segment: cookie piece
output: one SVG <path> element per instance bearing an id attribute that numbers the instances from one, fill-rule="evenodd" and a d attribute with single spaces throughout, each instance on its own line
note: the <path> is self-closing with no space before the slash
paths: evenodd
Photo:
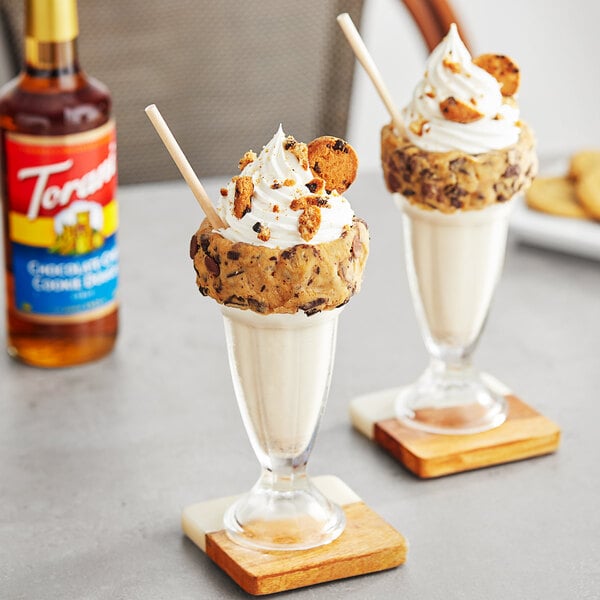
<path id="1" fill-rule="evenodd" d="M 309 166 L 315 177 L 322 178 L 325 182 L 325 189 L 329 192 L 336 190 L 341 194 L 353 183 L 356 177 L 358 168 L 358 158 L 354 149 L 342 139 L 331 136 L 322 136 L 315 139 L 308 144 L 308 154 Z"/>
<path id="2" fill-rule="evenodd" d="M 584 209 L 595 219 L 600 220 L 600 169 L 587 172 L 579 179 L 575 183 L 575 190 L 577 198 Z"/>
<path id="3" fill-rule="evenodd" d="M 234 178 L 235 182 L 234 205 L 233 211 L 236 218 L 240 219 L 251 210 L 251 200 L 254 189 L 252 178 L 249 176 L 240 176 Z"/>
<path id="4" fill-rule="evenodd" d="M 190 254 L 193 258 L 197 284 L 200 292 L 211 297 L 220 303 L 242 309 L 249 309 L 262 314 L 306 312 L 307 316 L 323 310 L 330 310 L 345 304 L 360 288 L 369 248 L 369 237 L 366 224 L 355 217 L 351 226 L 345 228 L 339 238 L 333 241 L 314 245 L 300 244 L 286 249 L 272 248 L 228 240 L 215 231 L 206 219 L 193 237 L 190 246 Z"/>
<path id="5" fill-rule="evenodd" d="M 600 171 L 600 150 L 584 150 L 574 153 L 571 159 L 569 169 L 569 176 L 574 179 L 578 179 L 591 171 Z"/>
<path id="6" fill-rule="evenodd" d="M 515 61 L 506 55 L 494 54 L 483 54 L 473 59 L 473 63 L 487 72 L 495 78 L 501 85 L 501 92 L 503 96 L 512 96 L 518 91 L 520 83 L 520 70 Z"/>
<path id="7" fill-rule="evenodd" d="M 446 119 L 451 121 L 465 124 L 480 120 L 484 115 L 472 107 L 451 96 L 439 103 L 439 107 L 442 114 Z"/>
<path id="8" fill-rule="evenodd" d="M 535 210 L 557 216 L 584 219 L 589 217 L 588 213 L 582 207 L 579 203 L 576 195 L 574 183 L 565 177 L 550 177 L 548 178 L 538 178 L 534 180 L 530 188 L 526 193 L 526 202 L 529 207 Z"/>

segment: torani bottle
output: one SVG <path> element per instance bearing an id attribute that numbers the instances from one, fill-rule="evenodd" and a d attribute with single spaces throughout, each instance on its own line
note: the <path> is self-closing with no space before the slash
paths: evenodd
<path id="1" fill-rule="evenodd" d="M 26 0 L 25 64 L 22 73 L 0 90 L 0 145 L 2 156 L 2 194 L 7 306 L 7 337 L 9 354 L 29 364 L 44 367 L 67 366 L 91 361 L 109 353 L 115 342 L 119 320 L 116 296 L 118 272 L 116 183 L 116 147 L 115 128 L 110 116 L 111 98 L 106 87 L 81 72 L 77 56 L 78 17 L 76 0 Z"/>

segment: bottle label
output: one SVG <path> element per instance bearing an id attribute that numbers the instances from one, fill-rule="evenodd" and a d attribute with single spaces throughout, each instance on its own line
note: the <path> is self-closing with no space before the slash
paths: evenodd
<path id="1" fill-rule="evenodd" d="M 115 305 L 118 276 L 118 251 L 116 241 L 118 218 L 116 195 L 116 139 L 114 123 L 110 122 L 96 129 L 71 135 L 46 137 L 18 134 L 7 132 L 5 146 L 7 185 L 9 251 L 14 278 L 14 307 L 22 316 L 33 320 L 70 321 L 96 317 L 111 310 Z"/>

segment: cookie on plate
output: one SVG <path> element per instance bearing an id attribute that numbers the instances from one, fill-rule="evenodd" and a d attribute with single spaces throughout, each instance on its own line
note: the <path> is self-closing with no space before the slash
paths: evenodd
<path id="1" fill-rule="evenodd" d="M 565 177 L 550 177 L 548 178 L 538 178 L 534 180 L 526 194 L 526 201 L 528 206 L 533 209 L 556 216 L 585 219 L 590 216 L 584 208 L 579 204 L 575 190 L 575 184 Z"/>
<path id="2" fill-rule="evenodd" d="M 600 168 L 598 169 L 589 171 L 584 173 L 575 183 L 575 189 L 578 200 L 584 209 L 595 219 L 600 220 Z"/>
<path id="3" fill-rule="evenodd" d="M 571 158 L 569 169 L 569 176 L 576 180 L 582 177 L 587 173 L 591 171 L 600 171 L 600 150 L 583 150 L 573 154 Z"/>

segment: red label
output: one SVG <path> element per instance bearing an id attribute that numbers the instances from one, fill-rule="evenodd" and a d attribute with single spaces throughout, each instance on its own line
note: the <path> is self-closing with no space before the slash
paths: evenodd
<path id="1" fill-rule="evenodd" d="M 6 134 L 6 149 L 9 198 L 9 210 L 26 215 L 31 221 L 40 216 L 52 217 L 75 200 L 84 199 L 106 206 L 114 197 L 116 186 L 116 140 L 114 124 L 110 122 L 94 131 L 58 137 L 38 137 L 16 134 Z"/>
<path id="2" fill-rule="evenodd" d="M 94 130 L 65 136 L 35 136 L 8 132 L 5 137 L 5 149 L 8 213 L 8 236 L 11 247 L 14 305 L 25 318 L 51 318 L 53 322 L 61 322 L 114 305 L 118 280 L 118 250 L 116 240 L 118 214 L 115 194 L 117 181 L 115 129 L 112 121 Z"/>

